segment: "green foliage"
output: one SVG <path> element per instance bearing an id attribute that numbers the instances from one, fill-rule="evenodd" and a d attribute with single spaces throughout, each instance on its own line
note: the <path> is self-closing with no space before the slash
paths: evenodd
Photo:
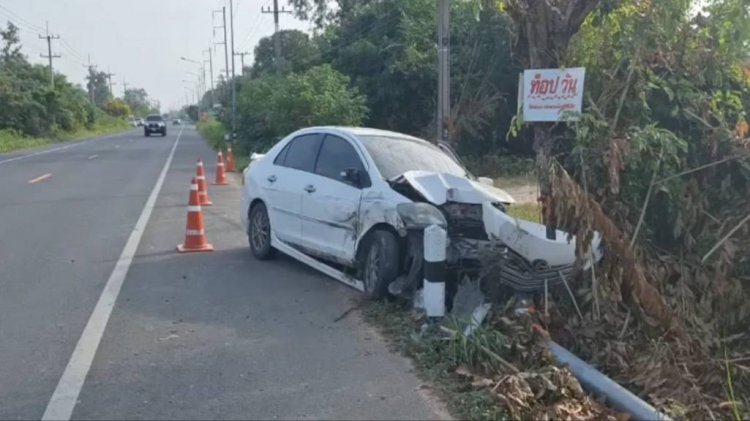
<path id="1" fill-rule="evenodd" d="M 319 55 L 317 47 L 306 33 L 296 30 L 283 30 L 271 36 L 262 38 L 255 48 L 254 53 L 255 61 L 251 71 L 254 77 L 267 76 L 276 73 L 275 62 L 274 47 L 275 37 L 279 37 L 282 50 L 281 73 L 298 72 L 302 72 L 319 63 Z"/>
<path id="2" fill-rule="evenodd" d="M 570 162 L 579 167 L 579 156 L 583 155 L 589 182 L 594 184 L 594 192 L 604 198 L 616 193 L 618 201 L 630 208 L 630 224 L 637 218 L 652 179 L 660 178 L 715 161 L 736 151 L 737 143 L 732 132 L 738 122 L 747 115 L 750 90 L 741 70 L 743 52 L 747 55 L 750 26 L 746 21 L 749 6 L 737 0 L 712 1 L 707 5 L 710 15 L 692 15 L 694 1 L 680 0 L 643 2 L 632 0 L 626 2 L 606 16 L 594 16 L 585 23 L 573 46 L 570 62 L 587 67 L 587 90 L 590 112 L 575 127 L 576 144 Z M 714 171 L 696 174 L 690 177 L 674 178 L 656 186 L 653 210 L 646 215 L 646 228 L 661 247 L 693 243 L 697 233 L 687 228 L 704 218 L 685 214 L 699 201 L 709 207 L 742 197 L 741 189 L 750 179 L 750 173 L 739 169 L 723 173 L 731 179 L 707 179 Z M 705 183 L 702 198 L 695 197 L 695 187 Z M 723 212 L 717 207 L 708 213 L 717 214 Z M 615 116 L 620 120 L 613 127 Z"/>
<path id="3" fill-rule="evenodd" d="M 147 92 L 141 88 L 129 89 L 125 91 L 123 100 L 125 101 L 130 108 L 133 115 L 137 117 L 144 117 L 149 114 L 159 113 L 158 107 L 154 106 L 149 99 Z"/>
<path id="4" fill-rule="evenodd" d="M 64 131 L 56 129 L 48 135 L 44 137 L 34 137 L 25 135 L 18 131 L 11 129 L 0 129 L 0 153 L 8 152 L 36 147 L 59 142 L 84 138 L 104 135 L 124 130 L 129 127 L 126 121 L 122 119 L 109 116 L 101 116 L 91 127 L 85 128 L 80 128 L 73 131 Z"/>
<path id="5" fill-rule="evenodd" d="M 227 132 L 223 125 L 218 121 L 214 119 L 207 119 L 198 123 L 196 127 L 198 131 L 208 142 L 213 149 L 224 149 L 225 145 L 224 136 Z"/>
<path id="6" fill-rule="evenodd" d="M 111 100 L 105 105 L 104 110 L 110 115 L 117 117 L 127 117 L 133 114 L 128 104 L 124 101 L 118 98 Z"/>
<path id="7" fill-rule="evenodd" d="M 44 145 L 50 142 L 45 138 L 40 138 L 28 137 L 13 129 L 2 129 L 0 132 L 0 153 L 2 153 Z"/>
<path id="8" fill-rule="evenodd" d="M 102 71 L 97 71 L 90 67 L 87 77 L 87 89 L 89 94 L 89 98 L 93 98 L 94 103 L 99 107 L 103 108 L 109 101 L 112 97 L 109 87 L 107 73 Z"/>
<path id="9" fill-rule="evenodd" d="M 109 117 L 97 107 L 91 104 L 86 93 L 80 88 L 70 83 L 64 75 L 55 74 L 54 88 L 50 84 L 49 72 L 46 66 L 30 64 L 22 52 L 18 35 L 18 28 L 9 22 L 5 30 L 0 30 L 0 119 L 0 129 L 3 133 L 0 148 L 6 151 L 112 130 L 118 130 L 123 127 L 123 120 Z M 118 104 L 117 112 L 111 108 L 115 115 L 124 116 L 122 107 Z"/>
<path id="10" fill-rule="evenodd" d="M 281 77 L 272 76 L 245 81 L 238 96 L 238 142 L 244 152 L 264 150 L 286 135 L 300 128 L 319 125 L 360 125 L 367 112 L 364 97 L 355 90 L 348 88 L 348 78 L 327 65 L 312 68 L 301 74 L 291 74 Z"/>

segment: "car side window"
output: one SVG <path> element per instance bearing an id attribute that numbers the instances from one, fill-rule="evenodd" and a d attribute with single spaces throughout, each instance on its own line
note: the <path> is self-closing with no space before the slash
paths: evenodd
<path id="1" fill-rule="evenodd" d="M 328 178 L 350 184 L 342 175 L 345 170 L 353 168 L 359 170 L 364 177 L 367 174 L 360 158 L 353 146 L 347 141 L 338 136 L 328 135 L 325 138 L 318 157 L 315 173 Z"/>
<path id="2" fill-rule="evenodd" d="M 292 140 L 284 146 L 284 147 L 274 160 L 274 165 L 284 166 L 286 156 L 291 144 L 292 144 L 294 140 Z"/>
<path id="3" fill-rule="evenodd" d="M 313 172 L 323 137 L 321 134 L 306 134 L 295 138 L 290 143 L 289 148 L 285 155 L 283 166 L 307 172 Z"/>

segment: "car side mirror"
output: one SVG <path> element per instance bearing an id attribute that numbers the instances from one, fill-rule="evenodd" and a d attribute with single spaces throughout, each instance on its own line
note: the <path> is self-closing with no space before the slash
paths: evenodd
<path id="1" fill-rule="evenodd" d="M 346 181 L 357 187 L 360 187 L 362 183 L 362 174 L 360 170 L 356 168 L 348 168 L 340 172 L 341 178 Z"/>
<path id="2" fill-rule="evenodd" d="M 490 186 L 494 186 L 494 181 L 492 178 L 486 177 L 478 177 L 477 180 L 479 183 Z"/>

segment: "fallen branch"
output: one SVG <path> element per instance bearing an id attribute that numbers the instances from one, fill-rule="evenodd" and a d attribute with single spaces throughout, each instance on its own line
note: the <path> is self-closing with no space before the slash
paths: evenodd
<path id="1" fill-rule="evenodd" d="M 750 215 L 750 214 L 746 217 L 738 224 L 725 236 L 707 252 L 704 256 L 701 261 L 702 264 L 705 263 L 708 258 L 722 245 L 743 225 L 750 220 Z"/>

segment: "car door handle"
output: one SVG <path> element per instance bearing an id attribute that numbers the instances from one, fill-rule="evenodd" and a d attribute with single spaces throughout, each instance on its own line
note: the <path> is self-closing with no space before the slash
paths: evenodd
<path id="1" fill-rule="evenodd" d="M 316 191 L 315 187 L 312 185 L 308 185 L 303 189 L 309 193 L 312 193 Z"/>
<path id="2" fill-rule="evenodd" d="M 278 178 L 274 175 L 270 175 L 267 179 L 270 183 L 274 183 L 277 179 Z"/>

